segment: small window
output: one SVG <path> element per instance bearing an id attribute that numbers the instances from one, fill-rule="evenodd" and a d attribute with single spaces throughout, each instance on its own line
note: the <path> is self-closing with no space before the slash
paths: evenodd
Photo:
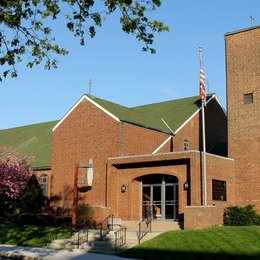
<path id="1" fill-rule="evenodd" d="M 226 181 L 224 181 L 213 179 L 212 182 L 212 199 L 214 200 L 225 201 L 227 200 L 226 195 Z"/>
<path id="2" fill-rule="evenodd" d="M 184 140 L 183 145 L 183 149 L 184 151 L 188 151 L 190 148 L 189 141 L 188 140 Z"/>
<path id="3" fill-rule="evenodd" d="M 42 175 L 40 178 L 40 185 L 42 189 L 44 197 L 45 196 L 49 195 L 48 194 L 48 176 L 46 175 Z"/>
<path id="4" fill-rule="evenodd" d="M 248 94 L 244 94 L 244 104 L 248 104 L 253 103 L 253 93 L 246 93 Z"/>

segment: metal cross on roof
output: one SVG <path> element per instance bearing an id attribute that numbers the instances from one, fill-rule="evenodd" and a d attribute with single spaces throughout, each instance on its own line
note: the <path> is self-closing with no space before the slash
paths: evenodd
<path id="1" fill-rule="evenodd" d="M 94 83 L 91 79 L 90 79 L 88 83 L 89 87 L 89 93 L 91 96 L 91 88 Z"/>
<path id="2" fill-rule="evenodd" d="M 253 13 L 251 13 L 250 18 L 251 22 L 251 26 L 254 26 L 254 22 L 255 18 L 254 19 Z"/>

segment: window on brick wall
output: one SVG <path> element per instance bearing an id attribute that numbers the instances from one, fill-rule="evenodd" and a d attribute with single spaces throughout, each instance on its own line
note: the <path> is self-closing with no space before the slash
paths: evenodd
<path id="1" fill-rule="evenodd" d="M 226 181 L 219 180 L 213 179 L 212 180 L 212 199 L 214 200 L 225 201 L 227 200 L 226 191 Z"/>
<path id="2" fill-rule="evenodd" d="M 40 185 L 42 189 L 44 197 L 45 196 L 49 195 L 48 194 L 48 176 L 46 175 L 42 175 L 40 178 Z"/>
<path id="3" fill-rule="evenodd" d="M 253 93 L 248 93 L 244 94 L 244 104 L 248 104 L 253 103 Z"/>
<path id="4" fill-rule="evenodd" d="M 188 140 L 184 140 L 183 145 L 183 150 L 186 151 L 190 150 L 190 145 Z"/>

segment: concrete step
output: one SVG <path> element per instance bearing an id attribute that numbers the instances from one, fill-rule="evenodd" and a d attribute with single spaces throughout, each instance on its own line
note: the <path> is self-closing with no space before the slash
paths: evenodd
<path id="1" fill-rule="evenodd" d="M 152 224 L 152 232 L 165 232 L 169 231 L 180 230 L 180 226 L 178 222 L 176 221 L 153 221 Z"/>
<path id="2" fill-rule="evenodd" d="M 56 239 L 54 240 L 46 246 L 50 249 L 57 249 L 55 250 L 65 249 L 70 250 L 77 247 L 77 245 L 75 241 L 71 239 Z"/>
<path id="3" fill-rule="evenodd" d="M 180 226 L 178 222 L 176 221 L 152 221 L 152 232 L 164 232 L 176 230 L 180 230 Z M 139 228 L 139 222 L 141 221 L 122 221 L 122 225 L 127 227 L 127 231 L 135 231 L 137 232 Z"/>
<path id="4" fill-rule="evenodd" d="M 110 231 L 106 236 L 104 240 L 100 241 L 99 238 L 99 230 L 89 230 L 88 237 L 88 241 L 78 245 L 78 235 L 76 234 L 70 239 L 57 239 L 52 241 L 47 248 L 56 249 L 79 250 L 89 252 L 101 253 L 106 254 L 115 254 L 115 249 L 114 245 L 115 237 L 114 231 Z M 137 231 L 127 231 L 126 236 L 126 244 L 118 249 L 117 253 L 133 247 L 138 245 Z M 140 241 L 142 242 L 146 241 L 155 237 L 162 232 L 153 232 L 148 234 Z"/>
<path id="5" fill-rule="evenodd" d="M 138 225 L 140 221 L 122 221 L 122 226 L 123 226 L 127 227 L 127 231 L 138 231 Z"/>

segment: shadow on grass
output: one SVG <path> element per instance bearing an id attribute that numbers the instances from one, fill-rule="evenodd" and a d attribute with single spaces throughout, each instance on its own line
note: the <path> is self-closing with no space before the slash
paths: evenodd
<path id="1" fill-rule="evenodd" d="M 197 252 L 182 251 L 162 250 L 139 249 L 131 249 L 126 251 L 119 254 L 120 257 L 134 258 L 138 259 L 151 260 L 159 259 L 166 260 L 184 260 L 182 259 L 189 260 L 204 260 L 209 259 L 214 260 L 228 260 L 232 259 L 237 260 L 259 260 L 260 258 L 260 254 L 251 255 L 247 254 L 237 254 L 221 253 L 215 252 L 217 253 Z"/>
<path id="2" fill-rule="evenodd" d="M 1 228 L 0 233 L 0 244 L 6 244 L 24 246 L 28 246 L 37 247 L 46 246 L 48 237 L 48 235 L 53 233 L 56 232 L 57 228 L 53 227 L 34 226 L 26 225 L 17 225 L 7 222 L 3 222 L 5 223 L 1 223 L 0 228 Z M 64 229 L 63 231 L 60 231 L 60 235 L 63 236 L 67 235 Z"/>

